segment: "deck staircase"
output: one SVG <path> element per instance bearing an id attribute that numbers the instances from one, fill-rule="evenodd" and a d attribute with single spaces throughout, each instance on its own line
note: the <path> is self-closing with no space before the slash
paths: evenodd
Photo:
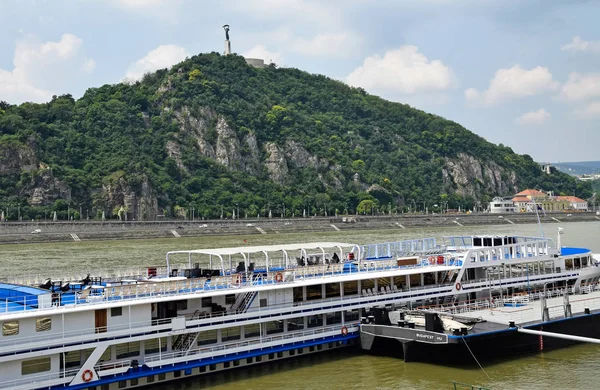
<path id="1" fill-rule="evenodd" d="M 240 294 L 234 303 L 231 307 L 231 310 L 240 313 L 246 313 L 249 308 L 252 304 L 258 293 L 257 291 L 251 291 L 244 294 Z"/>
<path id="2" fill-rule="evenodd" d="M 183 334 L 176 336 L 175 340 L 173 341 L 172 350 L 177 351 L 185 351 L 189 349 L 191 345 L 194 341 L 199 332 L 192 332 L 184 334 Z"/>

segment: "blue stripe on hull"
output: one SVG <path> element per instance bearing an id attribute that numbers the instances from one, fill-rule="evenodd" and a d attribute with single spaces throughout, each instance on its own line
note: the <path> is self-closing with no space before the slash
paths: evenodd
<path id="1" fill-rule="evenodd" d="M 131 367 L 125 374 L 114 375 L 108 378 L 84 384 L 69 386 L 60 386 L 50 387 L 50 389 L 64 389 L 66 388 L 74 390 L 81 389 L 86 389 L 92 386 L 99 386 L 103 384 L 107 384 L 130 379 L 146 377 L 146 376 L 159 374 L 211 365 L 235 360 L 239 360 L 266 354 L 286 351 L 299 348 L 308 347 L 331 342 L 346 341 L 359 338 L 359 333 L 355 332 L 344 336 L 340 335 L 336 336 L 332 336 L 318 340 L 302 342 L 275 347 L 254 350 L 237 354 L 231 354 L 222 356 L 218 358 L 206 358 L 191 362 L 185 362 L 173 364 L 166 367 L 151 368 L 147 366 L 141 366 L 134 371 Z M 179 380 L 185 378 L 183 375 Z M 162 382 L 154 382 L 157 384 Z"/>

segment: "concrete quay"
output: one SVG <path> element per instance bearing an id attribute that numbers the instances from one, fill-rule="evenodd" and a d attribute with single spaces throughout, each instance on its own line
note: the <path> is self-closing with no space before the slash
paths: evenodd
<path id="1" fill-rule="evenodd" d="M 0 223 L 0 244 L 93 240 L 149 238 L 171 238 L 200 236 L 270 234 L 333 231 L 403 229 L 434 227 L 497 225 L 537 223 L 537 215 L 528 213 L 496 214 L 481 213 L 463 214 L 409 214 L 370 216 L 358 216 L 354 215 L 331 217 L 262 218 L 231 220 L 196 220 L 134 221 L 123 222 L 114 220 L 100 221 L 60 221 L 4 222 Z M 593 212 L 574 212 L 572 213 L 548 213 L 539 217 L 543 224 L 585 221 L 600 221 L 600 217 Z"/>

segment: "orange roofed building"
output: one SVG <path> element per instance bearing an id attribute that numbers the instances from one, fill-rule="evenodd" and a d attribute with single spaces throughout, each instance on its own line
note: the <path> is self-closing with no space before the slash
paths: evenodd
<path id="1" fill-rule="evenodd" d="M 536 210 L 536 205 L 540 207 L 545 211 L 588 211 L 588 204 L 586 201 L 574 196 L 553 196 L 541 191 L 533 189 L 527 189 L 516 194 L 515 195 L 512 200 L 517 210 L 521 212 L 532 212 Z"/>

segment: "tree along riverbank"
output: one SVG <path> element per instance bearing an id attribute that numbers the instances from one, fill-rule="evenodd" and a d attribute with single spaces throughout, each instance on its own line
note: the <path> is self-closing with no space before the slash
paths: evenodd
<path id="1" fill-rule="evenodd" d="M 431 227 L 470 226 L 537 223 L 537 215 L 525 213 L 503 214 L 482 214 L 406 214 L 382 216 L 354 216 L 291 218 L 268 218 L 229 220 L 204 220 L 136 221 L 125 222 L 115 221 L 25 222 L 8 222 L 0 223 L 0 244 L 96 240 L 193 237 L 199 236 L 271 234 L 330 231 L 405 229 Z M 600 216 L 590 212 L 578 213 L 548 213 L 539 217 L 542 223 L 560 223 L 580 221 L 600 221 Z"/>

